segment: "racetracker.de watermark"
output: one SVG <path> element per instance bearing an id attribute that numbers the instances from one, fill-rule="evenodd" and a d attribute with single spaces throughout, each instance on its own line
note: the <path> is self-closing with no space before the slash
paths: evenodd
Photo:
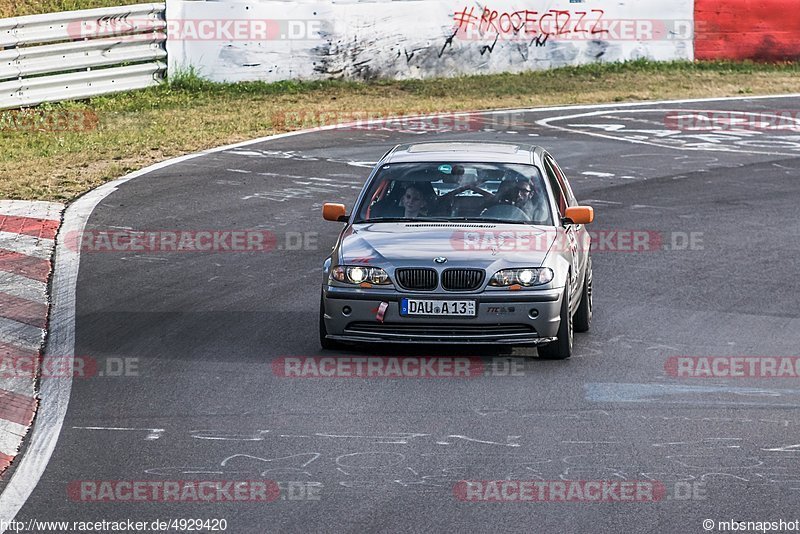
<path id="1" fill-rule="evenodd" d="M 280 498 L 281 492 L 280 486 L 273 480 L 245 480 L 241 481 L 221 480 L 159 480 L 143 481 L 121 480 L 80 480 L 70 482 L 67 487 L 67 494 L 70 501 L 87 503 L 104 502 L 149 502 L 172 503 L 258 503 L 273 502 Z"/>
<path id="2" fill-rule="evenodd" d="M 121 377 L 140 377 L 139 358 L 131 357 L 108 357 L 99 360 L 88 356 L 63 357 L 49 356 L 40 359 L 38 355 L 29 355 L 0 355 L 0 379 L 7 378 L 34 378 L 38 376 L 45 379 L 72 378 Z"/>
<path id="3" fill-rule="evenodd" d="M 548 502 L 559 502 L 564 503 L 575 502 L 586 503 L 615 502 L 621 503 L 654 502 L 669 500 L 703 500 L 707 499 L 705 483 L 680 481 L 669 484 L 660 481 L 644 480 L 462 480 L 453 485 L 453 493 L 458 500 L 469 502 L 525 502 L 529 503 Z"/>
<path id="4" fill-rule="evenodd" d="M 800 132 L 800 111 L 794 110 L 783 110 L 748 112 L 742 111 L 699 111 L 688 110 L 684 111 L 672 111 L 666 114 L 664 122 L 667 129 L 672 130 L 699 132 L 750 131 L 777 131 Z"/>
<path id="5" fill-rule="evenodd" d="M 401 111 L 381 110 L 298 110 L 273 113 L 271 117 L 271 123 L 274 129 L 290 131 L 302 129 L 309 130 L 333 127 L 345 130 L 376 130 L 412 133 L 441 132 L 471 132 L 489 130 L 512 130 L 529 126 L 522 114 L 515 113 L 507 114 L 494 114 L 463 112 L 447 112 L 428 114 L 421 116 L 417 113 L 406 113 Z"/>
<path id="6" fill-rule="evenodd" d="M 800 378 L 800 357 L 796 356 L 672 356 L 665 361 L 664 368 L 665 372 L 668 376 L 682 378 Z"/>
<path id="7" fill-rule="evenodd" d="M 287 231 L 281 234 L 265 230 L 164 230 L 146 231 L 124 230 L 94 230 L 89 231 L 68 233 L 65 237 L 66 246 L 74 251 L 89 253 L 154 253 L 199 252 L 211 253 L 226 252 L 256 252 L 318 250 L 318 232 Z"/>
<path id="8" fill-rule="evenodd" d="M 334 378 L 379 379 L 423 378 L 438 379 L 465 379 L 487 376 L 524 376 L 525 361 L 521 358 L 494 358 L 485 360 L 479 357 L 457 357 L 435 356 L 428 357 L 410 356 L 393 357 L 373 356 L 333 356 L 329 357 L 279 357 L 272 361 L 272 371 L 275 376 L 283 378 Z"/>
<path id="9" fill-rule="evenodd" d="M 550 231 L 536 231 L 524 230 L 514 231 L 471 230 L 452 232 L 450 240 L 452 249 L 462 251 L 480 251 L 516 252 L 535 251 L 541 252 L 554 251 L 570 251 L 585 250 L 586 246 L 579 242 L 561 241 L 553 241 L 554 233 Z M 703 249 L 703 232 L 664 232 L 652 230 L 589 230 L 590 241 L 589 247 L 592 252 L 644 252 L 667 251 L 695 251 Z"/>
<path id="10" fill-rule="evenodd" d="M 323 497 L 323 492 L 324 486 L 321 482 L 307 481 L 276 481 L 280 491 L 280 495 L 279 499 L 283 501 L 321 501 Z"/>
<path id="11" fill-rule="evenodd" d="M 31 133 L 38 132 L 42 133 L 51 132 L 85 132 L 97 129 L 99 122 L 99 116 L 92 110 L 51 110 L 34 108 L 32 109 L 10 110 L 0 111 L 0 134 L 18 132 Z"/>
<path id="12" fill-rule="evenodd" d="M 93 38 L 114 37 L 121 41 L 152 41 L 155 37 L 173 41 L 254 42 L 279 41 L 320 41 L 322 37 L 322 29 L 325 21 L 318 19 L 258 19 L 254 18 L 240 19 L 209 18 L 197 19 L 170 19 L 166 21 L 150 17 L 120 17 L 102 17 L 96 20 L 77 21 L 70 23 L 67 28 L 68 35 L 74 40 Z"/>

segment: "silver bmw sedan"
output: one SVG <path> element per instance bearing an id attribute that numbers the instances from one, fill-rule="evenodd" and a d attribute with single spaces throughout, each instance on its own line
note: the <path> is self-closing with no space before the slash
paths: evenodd
<path id="1" fill-rule="evenodd" d="M 540 358 L 563 359 L 571 357 L 574 332 L 588 331 L 592 316 L 592 264 L 590 254 L 591 239 L 584 225 L 593 222 L 593 208 L 578 205 L 568 181 L 553 157 L 540 147 L 510 143 L 430 142 L 396 146 L 375 165 L 350 215 L 343 204 L 324 204 L 323 218 L 345 224 L 329 258 L 325 259 L 319 318 L 320 341 L 323 349 L 335 349 L 346 343 L 500 344 L 537 346 Z"/>

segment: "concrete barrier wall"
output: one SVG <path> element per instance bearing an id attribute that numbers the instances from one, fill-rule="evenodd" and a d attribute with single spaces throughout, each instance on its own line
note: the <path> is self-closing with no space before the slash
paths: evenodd
<path id="1" fill-rule="evenodd" d="M 168 57 L 171 73 L 193 67 L 204 77 L 216 81 L 311 79 L 340 78 L 362 80 L 385 78 L 401 79 L 527 71 L 598 62 L 611 62 L 645 58 L 656 60 L 693 60 L 694 0 L 585 0 L 491 1 L 486 3 L 446 0 L 347 2 L 324 0 L 305 2 L 216 2 L 169 0 L 167 4 L 168 32 Z"/>
<path id="2" fill-rule="evenodd" d="M 695 52 L 697 59 L 757 60 L 761 61 L 794 60 L 800 59 L 800 0 L 696 0 L 695 14 L 696 32 Z"/>

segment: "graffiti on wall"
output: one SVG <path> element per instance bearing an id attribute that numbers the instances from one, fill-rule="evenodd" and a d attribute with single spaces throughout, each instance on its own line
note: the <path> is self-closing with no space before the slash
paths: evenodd
<path id="1" fill-rule="evenodd" d="M 172 42 L 167 44 L 171 69 L 193 65 L 203 76 L 219 81 L 345 78 L 358 80 L 423 78 L 536 70 L 595 62 L 609 62 L 645 58 L 656 60 L 692 59 L 693 0 L 653 0 L 645 5 L 607 0 L 594 0 L 591 5 L 563 0 L 494 0 L 489 4 L 470 3 L 463 0 L 426 0 L 399 2 L 334 3 L 330 0 L 290 4 L 266 0 L 255 4 L 175 1 L 168 4 L 168 19 L 190 13 L 192 17 L 267 18 L 281 12 L 281 18 L 314 22 L 315 31 L 295 40 L 279 39 L 248 42 Z"/>
<path id="2" fill-rule="evenodd" d="M 579 11 L 563 10 L 549 10 L 541 12 L 528 9 L 513 11 L 506 11 L 489 8 L 477 9 L 473 6 L 465 6 L 455 12 L 453 18 L 457 32 L 485 34 L 490 33 L 507 37 L 522 36 L 552 36 L 565 37 L 574 34 L 590 35 L 598 38 L 609 33 L 609 28 L 603 28 L 605 11 L 601 9 Z"/>

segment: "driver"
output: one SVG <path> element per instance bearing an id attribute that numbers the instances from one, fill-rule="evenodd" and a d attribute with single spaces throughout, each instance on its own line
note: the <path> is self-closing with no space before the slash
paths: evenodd
<path id="1" fill-rule="evenodd" d="M 533 188 L 530 179 L 522 176 L 519 176 L 514 179 L 506 180 L 502 182 L 495 195 L 486 203 L 485 207 L 489 207 L 503 204 L 512 205 L 523 211 L 529 220 L 532 220 L 536 208 L 532 198 L 533 194 Z"/>

